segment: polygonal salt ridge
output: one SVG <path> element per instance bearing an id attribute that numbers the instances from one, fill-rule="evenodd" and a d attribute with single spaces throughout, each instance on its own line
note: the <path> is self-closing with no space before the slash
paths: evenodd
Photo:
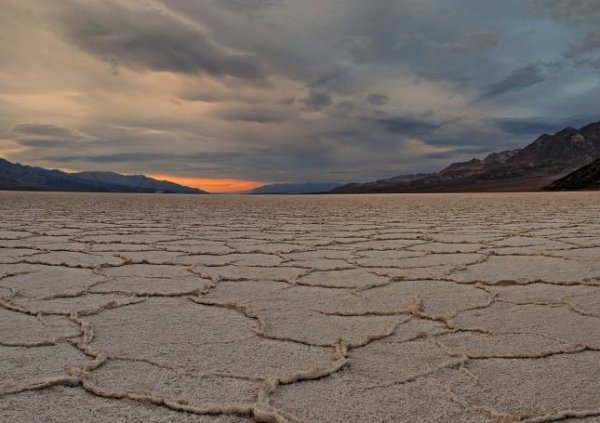
<path id="1" fill-rule="evenodd" d="M 63 266 L 77 268 L 88 268 L 92 269 L 98 267 L 120 266 L 124 263 L 123 259 L 112 255 L 98 254 L 94 254 L 72 251 L 54 251 L 37 254 L 33 256 L 26 257 L 22 259 L 23 262 L 33 264 L 41 264 L 57 266 Z"/>
<path id="2" fill-rule="evenodd" d="M 244 254 L 238 253 L 231 253 L 233 254 L 213 255 L 190 255 L 178 257 L 177 262 L 188 265 L 213 266 L 224 266 L 230 264 L 234 264 L 240 266 L 270 267 L 279 265 L 283 260 L 279 255 L 273 254 L 251 253 Z"/>
<path id="3" fill-rule="evenodd" d="M 164 252 L 161 248 L 150 245 L 140 244 L 114 243 L 102 243 L 100 244 L 93 244 L 89 246 L 89 252 L 94 253 L 103 253 L 101 252 L 123 254 L 133 252 L 146 252 L 150 253 L 157 252 Z M 185 254 L 182 252 L 178 254 Z"/>
<path id="4" fill-rule="evenodd" d="M 257 317 L 260 325 L 259 332 L 268 338 L 281 339 L 321 346 L 331 346 L 341 339 L 351 346 L 363 345 L 373 339 L 379 339 L 391 334 L 398 323 L 407 320 L 410 316 L 343 316 L 327 315 L 317 310 L 340 300 L 339 290 L 305 287 L 298 285 L 290 287 L 282 283 L 276 284 L 272 282 L 246 281 L 244 282 L 221 282 L 202 297 L 201 302 L 208 304 L 222 304 L 245 309 L 249 313 Z"/>
<path id="5" fill-rule="evenodd" d="M 568 304 L 571 309 L 579 314 L 600 318 L 600 288 L 590 292 L 582 292 L 566 296 L 562 299 L 564 303 Z"/>
<path id="6" fill-rule="evenodd" d="M 110 358 L 107 363 L 94 372 L 94 378 L 97 385 L 103 388 L 121 391 L 145 392 L 158 397 L 167 398 L 189 405 L 199 407 L 209 403 L 255 403 L 257 396 L 257 392 L 263 379 L 231 375 L 196 371 L 189 369 L 174 367 L 165 367 L 149 362 L 133 359 Z"/>
<path id="7" fill-rule="evenodd" d="M 573 246 L 582 247 L 600 247 L 600 234 L 591 235 L 588 233 L 582 236 L 564 237 L 556 237 L 555 240 L 563 242 L 572 244 Z"/>
<path id="8" fill-rule="evenodd" d="M 88 234 L 75 238 L 77 241 L 92 244 L 120 243 L 133 244 L 142 244 L 146 245 L 151 244 L 164 243 L 172 241 L 176 241 L 180 239 L 179 237 L 175 237 L 169 234 L 142 234 L 136 233 L 116 234 L 110 233 L 103 234 Z"/>
<path id="9" fill-rule="evenodd" d="M 529 236 L 517 235 L 519 236 L 511 236 L 498 240 L 492 241 L 488 243 L 490 246 L 497 247 L 518 247 L 545 246 L 552 248 L 554 246 L 558 246 L 564 248 L 568 248 L 571 246 L 569 244 L 563 243 L 556 241 L 550 240 L 546 238 L 541 237 Z"/>
<path id="10" fill-rule="evenodd" d="M 115 251 L 100 253 L 99 254 L 111 255 L 119 258 L 128 264 L 140 264 L 163 265 L 172 265 L 177 264 L 177 259 L 185 253 L 155 250 L 147 251 Z"/>
<path id="11" fill-rule="evenodd" d="M 58 316 L 34 316 L 0 307 L 0 345 L 9 346 L 28 346 L 51 345 L 63 342 L 67 339 L 79 335 L 79 328 L 66 317 Z"/>
<path id="12" fill-rule="evenodd" d="M 571 416 L 600 416 L 600 367 L 596 365 L 600 354 L 596 351 L 584 351 L 576 353 L 555 355 L 542 358 L 522 359 L 499 359 L 471 360 L 465 366 L 474 379 L 472 383 L 457 383 L 452 386 L 453 393 L 472 408 L 485 408 L 512 417 L 514 421 L 556 421 Z"/>
<path id="13" fill-rule="evenodd" d="M 152 298 L 143 303 L 106 311 L 88 318 L 95 328 L 95 337 L 91 345 L 107 353 L 109 357 L 117 357 L 146 360 L 163 367 L 185 369 L 198 373 L 261 379 L 276 378 L 311 368 L 325 368 L 332 363 L 331 348 L 322 348 L 290 342 L 283 342 L 257 337 L 253 328 L 254 322 L 235 310 L 219 307 L 196 304 L 184 299 Z M 155 333 L 162 333 L 161 338 L 156 340 Z"/>
<path id="14" fill-rule="evenodd" d="M 32 410 L 36 410 L 35 415 L 42 421 L 68 423 L 78 423 L 92 419 L 95 423 L 138 422 L 159 423 L 163 422 L 176 423 L 249 423 L 253 421 L 250 417 L 246 417 L 232 413 L 220 415 L 210 414 L 194 414 L 191 410 L 187 412 L 182 412 L 186 407 L 181 403 L 178 408 L 176 404 L 161 405 L 142 400 L 121 399 L 110 396 L 111 392 L 97 392 L 92 394 L 80 388 L 72 388 L 58 386 L 36 391 L 29 391 L 4 397 L 0 402 L 0 420 L 8 422 L 22 422 L 31 421 Z"/>
<path id="15" fill-rule="evenodd" d="M 357 387 L 353 382 L 352 366 L 344 370 L 319 381 L 311 381 L 279 387 L 272 395 L 272 404 L 306 421 L 325 423 L 342 423 L 358 421 L 389 422 L 408 422 L 418 418 L 418 422 L 429 423 L 445 421 L 458 421 L 468 423 L 491 423 L 493 420 L 479 412 L 467 409 L 457 403 L 437 380 L 429 376 L 417 376 L 413 381 L 392 383 L 362 387 Z M 397 362 L 409 362 L 399 358 Z"/>
<path id="16" fill-rule="evenodd" d="M 481 358 L 513 358 L 517 359 L 528 358 L 540 358 L 558 354 L 579 352 L 585 349 L 583 345 L 571 343 L 534 334 L 526 333 L 503 333 L 493 334 L 474 331 L 459 331 L 457 332 L 450 332 L 436 336 L 436 341 L 457 354 L 476 359 Z"/>
<path id="17" fill-rule="evenodd" d="M 353 242 L 352 247 L 353 251 L 359 252 L 371 250 L 398 250 L 407 248 L 411 246 L 417 245 L 422 243 L 422 241 L 409 240 L 397 239 L 391 240 L 369 240 L 358 242 Z"/>
<path id="18" fill-rule="evenodd" d="M 102 274 L 112 278 L 143 277 L 141 278 L 159 278 L 164 279 L 169 278 L 186 277 L 191 275 L 186 266 L 176 265 L 164 265 L 142 264 L 130 264 L 123 266 L 103 269 L 101 270 Z"/>
<path id="19" fill-rule="evenodd" d="M 40 299 L 30 298 L 19 296 L 11 299 L 9 302 L 19 308 L 25 309 L 33 314 L 52 315 L 63 315 L 68 316 L 75 312 L 81 316 L 99 313 L 107 309 L 115 308 L 143 301 L 146 298 L 122 294 L 103 294 L 81 293 L 81 295 L 63 297 Z M 2 291 L 0 288 L 0 297 L 2 297 Z"/>
<path id="20" fill-rule="evenodd" d="M 542 283 L 533 283 L 525 285 L 497 286 L 490 286 L 489 289 L 495 293 L 497 301 L 503 301 L 518 304 L 530 304 L 553 305 L 566 303 L 566 300 L 575 297 L 585 297 L 599 290 L 598 287 L 582 285 L 561 285 Z M 595 298 L 592 294 L 591 298 Z"/>
<path id="21" fill-rule="evenodd" d="M 486 246 L 481 243 L 454 243 L 432 242 L 427 242 L 419 244 L 406 248 L 410 251 L 428 253 L 476 253 L 481 251 Z"/>
<path id="22" fill-rule="evenodd" d="M 330 271 L 353 269 L 357 266 L 348 262 L 350 261 L 339 259 L 315 259 L 313 260 L 289 261 L 282 262 L 281 266 L 288 267 L 293 267 L 305 269 L 309 270 Z"/>
<path id="23" fill-rule="evenodd" d="M 226 244 L 237 253 L 253 253 L 272 254 L 287 253 L 306 250 L 304 246 L 300 244 L 272 242 L 257 243 L 256 241 L 247 241 L 231 241 Z"/>
<path id="24" fill-rule="evenodd" d="M 471 265 L 461 270 L 452 273 L 451 279 L 460 282 L 480 282 L 491 284 L 503 284 L 508 283 L 521 284 L 539 282 L 545 282 L 559 284 L 569 284 L 586 283 L 592 285 L 600 285 L 600 263 L 587 261 L 577 261 L 551 257 L 535 256 L 490 256 L 488 260 L 481 263 Z"/>
<path id="25" fill-rule="evenodd" d="M 282 255 L 287 259 L 293 261 L 311 261 L 317 259 L 345 259 L 351 256 L 351 254 L 348 250 L 342 249 L 339 247 L 335 249 L 316 249 L 305 251 L 289 253 Z"/>
<path id="26" fill-rule="evenodd" d="M 562 258 L 580 260 L 589 260 L 596 261 L 600 255 L 600 246 L 596 247 L 573 247 L 569 249 L 565 250 L 555 251 L 548 251 L 546 255 Z"/>
<path id="27" fill-rule="evenodd" d="M 99 283 L 105 282 L 106 278 L 88 269 L 71 268 L 60 266 L 32 265 L 15 265 L 7 270 L 9 273 L 0 280 L 0 286 L 16 291 L 20 297 L 21 296 L 40 299 L 61 296 L 74 296 L 78 295 Z"/>
<path id="28" fill-rule="evenodd" d="M 533 334 L 569 343 L 576 344 L 596 349 L 600 347 L 600 326 L 597 318 L 578 313 L 572 308 L 567 305 L 552 306 L 535 304 L 518 305 L 499 302 L 495 302 L 486 308 L 466 311 L 459 314 L 449 322 L 450 326 L 460 330 L 475 330 L 490 334 L 505 333 Z"/>
<path id="29" fill-rule="evenodd" d="M 442 266 L 453 266 L 462 267 L 478 263 L 485 260 L 488 256 L 481 254 L 465 253 L 445 254 L 447 253 L 431 254 L 414 254 L 414 256 L 403 257 L 401 252 L 398 257 L 394 259 L 392 254 L 387 261 L 375 260 L 371 262 L 363 260 L 356 260 L 357 263 L 365 267 L 372 267 L 383 268 L 388 267 L 392 268 L 407 269 L 415 268 L 424 269 L 429 267 Z"/>
<path id="30" fill-rule="evenodd" d="M 368 268 L 369 271 L 377 275 L 387 277 L 396 280 L 446 280 L 451 272 L 457 270 L 456 266 L 446 265 L 442 265 L 440 266 L 434 266 L 423 268 L 398 268 L 390 267 L 380 268 L 378 267 Z"/>
<path id="31" fill-rule="evenodd" d="M 337 300 L 329 305 L 323 306 L 319 309 L 327 314 L 350 315 L 357 315 L 378 314 L 382 315 L 400 313 L 411 314 L 416 309 L 433 319 L 446 319 L 466 310 L 484 308 L 493 302 L 493 295 L 485 290 L 469 285 L 459 285 L 455 283 L 443 281 L 407 281 L 401 280 L 392 282 L 385 286 L 376 287 L 356 293 L 349 293 L 339 294 Z"/>
<path id="32" fill-rule="evenodd" d="M 498 233 L 495 234 L 490 232 L 489 229 L 484 229 L 484 233 L 471 234 L 465 233 L 452 233 L 452 230 L 444 231 L 427 235 L 427 240 L 433 242 L 447 244 L 457 244 L 461 243 L 470 244 L 485 244 L 504 239 L 506 235 Z"/>
<path id="33" fill-rule="evenodd" d="M 192 255 L 200 255 L 204 254 L 213 255 L 220 255 L 224 254 L 235 253 L 235 249 L 228 245 L 227 241 L 196 240 L 184 240 L 176 242 L 158 243 L 153 246 L 156 248 L 168 251 L 184 253 Z"/>
<path id="34" fill-rule="evenodd" d="M 55 379 L 68 376 L 71 368 L 80 367 L 89 359 L 68 342 L 64 341 L 56 344 L 51 343 L 25 346 L 0 346 L 0 353 L 2 357 L 0 361 L 0 395 L 11 392 L 18 391 L 24 388 Z"/>
<path id="35" fill-rule="evenodd" d="M 13 264 L 21 262 L 23 258 L 33 256 L 42 252 L 36 249 L 26 248 L 6 248 L 0 247 L 0 264 Z"/>
<path id="36" fill-rule="evenodd" d="M 33 234 L 27 231 L 21 231 L 6 229 L 0 229 L 0 240 L 14 240 L 30 238 Z"/>
<path id="37" fill-rule="evenodd" d="M 297 283 L 301 285 L 308 285 L 317 287 L 334 288 L 354 288 L 363 289 L 375 286 L 384 285 L 389 282 L 389 278 L 384 276 L 380 276 L 361 268 L 355 269 L 347 269 L 331 271 L 314 271 L 298 278 Z"/>
<path id="38" fill-rule="evenodd" d="M 298 277 L 308 272 L 308 270 L 300 268 L 279 266 L 275 267 L 269 267 L 265 266 L 261 267 L 251 266 L 225 265 L 227 266 L 195 266 L 191 268 L 192 272 L 205 278 L 209 278 L 213 280 L 231 280 L 235 281 L 254 280 L 265 280 L 285 282 L 290 283 L 294 283 Z"/>

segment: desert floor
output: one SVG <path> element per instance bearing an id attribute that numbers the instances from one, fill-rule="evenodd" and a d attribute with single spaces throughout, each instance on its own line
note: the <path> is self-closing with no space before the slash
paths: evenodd
<path id="1" fill-rule="evenodd" d="M 0 193 L 0 422 L 450 422 L 600 422 L 600 193 L 338 196 L 202 196 L 17 193 Z"/>

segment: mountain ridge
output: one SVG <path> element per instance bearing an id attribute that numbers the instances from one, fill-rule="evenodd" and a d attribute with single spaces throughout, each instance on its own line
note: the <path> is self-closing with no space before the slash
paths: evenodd
<path id="1" fill-rule="evenodd" d="M 29 166 L 11 162 L 0 157 L 0 190 L 54 191 L 99 192 L 148 193 L 175 193 L 202 194 L 207 192 L 194 188 L 188 187 L 167 181 L 161 181 L 141 175 L 122 175 L 117 173 L 100 171 L 90 172 L 68 173 L 60 170 Z"/>

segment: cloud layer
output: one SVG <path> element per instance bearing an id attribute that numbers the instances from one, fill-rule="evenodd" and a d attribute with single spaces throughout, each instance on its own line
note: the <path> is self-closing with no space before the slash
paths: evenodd
<path id="1" fill-rule="evenodd" d="M 97 169 L 203 178 L 242 179 L 269 182 L 304 181 L 364 181 L 405 173 L 433 170 L 452 161 L 523 145 L 541 132 L 600 119 L 594 112 L 600 109 L 600 14 L 595 0 L 509 0 L 491 4 L 473 0 L 372 0 L 325 0 L 317 2 L 294 0 L 97 0 L 5 0 L 0 20 L 3 30 L 0 40 L 0 156 L 36 165 L 83 170 Z"/>

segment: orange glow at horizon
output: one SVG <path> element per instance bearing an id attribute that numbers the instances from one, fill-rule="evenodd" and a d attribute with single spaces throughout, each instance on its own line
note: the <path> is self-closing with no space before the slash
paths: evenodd
<path id="1" fill-rule="evenodd" d="M 215 193 L 237 192 L 249 190 L 264 185 L 264 183 L 256 181 L 246 180 L 207 178 L 184 177 L 162 174 L 152 174 L 147 176 L 154 178 L 154 179 L 165 180 L 192 187 Z"/>

